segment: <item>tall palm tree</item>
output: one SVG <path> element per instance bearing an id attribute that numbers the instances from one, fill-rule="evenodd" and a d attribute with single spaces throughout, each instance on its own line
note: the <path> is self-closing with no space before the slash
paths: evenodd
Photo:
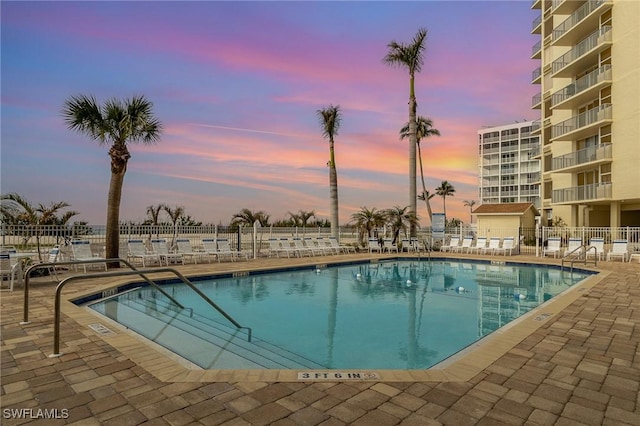
<path id="1" fill-rule="evenodd" d="M 339 218 L 338 195 L 337 173 L 335 161 L 334 148 L 334 137 L 338 135 L 338 131 L 341 123 L 341 117 L 339 104 L 335 106 L 331 105 L 317 111 L 323 136 L 329 140 L 329 145 L 330 157 L 328 162 L 329 170 L 330 198 L 330 209 L 331 235 L 339 240 Z"/>
<path id="2" fill-rule="evenodd" d="M 469 207 L 470 213 L 470 223 L 474 222 L 473 221 L 472 215 L 473 207 L 476 203 L 476 201 L 474 200 L 463 200 L 463 205 L 467 207 Z"/>
<path id="3" fill-rule="evenodd" d="M 411 228 L 412 225 L 417 227 L 418 219 L 414 212 L 408 211 L 409 206 L 402 207 L 396 206 L 394 208 L 388 209 L 384 212 L 388 223 L 392 229 L 393 237 L 393 244 L 396 244 L 401 230 L 406 235 L 407 228 Z"/>
<path id="4" fill-rule="evenodd" d="M 445 180 L 446 181 L 442 181 L 440 186 L 436 188 L 436 194 L 442 197 L 443 199 L 443 209 L 445 217 L 446 218 L 447 217 L 446 212 L 446 197 L 455 195 L 455 190 L 454 186 L 447 181 Z"/>
<path id="5" fill-rule="evenodd" d="M 269 226 L 269 220 L 270 216 L 263 211 L 253 211 L 244 207 L 240 212 L 234 214 L 231 221 L 231 225 L 235 225 L 252 226 L 257 221 L 263 227 Z"/>
<path id="6" fill-rule="evenodd" d="M 107 206 L 106 235 L 105 249 L 107 258 L 119 258 L 119 216 L 123 184 L 128 162 L 131 156 L 127 144 L 141 142 L 147 144 L 153 144 L 160 139 L 162 125 L 155 117 L 152 110 L 152 103 L 143 96 L 135 96 L 129 99 L 120 100 L 115 98 L 106 101 L 103 105 L 99 106 L 93 96 L 78 95 L 71 97 L 65 102 L 62 113 L 68 128 L 88 136 L 97 141 L 101 145 L 110 145 L 109 154 L 111 161 L 111 175 L 109 187 Z M 113 263 L 108 266 L 114 268 L 119 267 L 119 263 Z"/>
<path id="7" fill-rule="evenodd" d="M 423 169 L 423 164 L 421 154 L 420 142 L 422 138 L 427 138 L 431 136 L 440 136 L 439 130 L 433 128 L 433 124 L 432 120 L 423 116 L 418 116 L 416 120 L 417 120 L 416 142 L 417 146 L 417 155 L 419 162 L 422 187 L 422 194 L 417 196 L 417 198 L 425 201 L 430 221 L 432 220 L 432 212 L 429 200 L 434 196 L 430 196 L 426 188 Z M 400 131 L 400 139 L 402 140 L 410 136 L 410 128 L 409 123 L 406 123 Z"/>
<path id="8" fill-rule="evenodd" d="M 415 74 L 421 71 L 424 61 L 425 40 L 427 35 L 427 30 L 421 27 L 409 44 L 404 44 L 393 41 L 388 44 L 388 54 L 383 58 L 383 62 L 389 65 L 402 67 L 408 70 L 410 79 L 409 84 L 409 136 L 410 140 L 409 147 L 409 201 L 410 211 L 415 214 L 417 210 L 416 171 L 417 124 L 416 119 L 417 103 L 415 93 Z M 416 234 L 416 227 L 412 226 L 410 231 L 413 238 Z"/>
<path id="9" fill-rule="evenodd" d="M 371 232 L 372 230 L 385 224 L 386 218 L 383 211 L 377 211 L 376 208 L 368 209 L 366 206 L 361 208 L 361 210 L 352 214 L 351 217 L 352 221 L 358 230 L 359 242 L 361 245 L 363 242 L 364 236 L 366 232 L 367 237 L 371 237 Z"/>

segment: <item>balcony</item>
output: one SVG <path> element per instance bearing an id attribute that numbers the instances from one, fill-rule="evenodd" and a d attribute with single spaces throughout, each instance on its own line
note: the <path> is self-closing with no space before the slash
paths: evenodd
<path id="1" fill-rule="evenodd" d="M 561 108 L 568 109 L 584 103 L 589 98 L 597 98 L 597 91 L 606 86 L 612 83 L 612 69 L 611 65 L 607 64 L 591 72 L 556 92 L 552 95 L 551 108 Z"/>
<path id="2" fill-rule="evenodd" d="M 552 158 L 552 171 L 556 172 L 560 171 L 565 172 L 570 172 L 575 173 L 584 170 L 590 169 L 599 164 L 612 161 L 612 145 L 609 143 L 582 149 L 571 153 Z"/>
<path id="3" fill-rule="evenodd" d="M 532 23 L 532 27 L 531 34 L 540 34 L 541 32 L 542 16 L 540 15 L 536 17 Z"/>
<path id="4" fill-rule="evenodd" d="M 612 104 L 603 104 L 571 118 L 553 126 L 552 129 L 551 140 L 576 140 L 588 135 L 590 132 L 594 133 L 598 126 L 606 122 L 612 122 Z"/>
<path id="5" fill-rule="evenodd" d="M 568 14 L 580 4 L 580 3 L 574 0 L 552 0 L 551 11 L 555 14 Z"/>
<path id="6" fill-rule="evenodd" d="M 536 120 L 532 122 L 531 133 L 531 135 L 539 135 L 541 132 L 541 120 Z"/>
<path id="7" fill-rule="evenodd" d="M 532 109 L 539 109 L 541 108 L 542 96 L 541 94 L 537 94 L 532 97 Z"/>
<path id="8" fill-rule="evenodd" d="M 533 9 L 539 9 L 541 8 L 542 0 L 532 0 L 530 8 Z"/>
<path id="9" fill-rule="evenodd" d="M 539 41 L 533 45 L 531 59 L 540 59 L 541 57 L 542 44 L 542 40 Z"/>
<path id="10" fill-rule="evenodd" d="M 611 45 L 612 37 L 611 26 L 604 26 L 593 33 L 574 46 L 571 50 L 552 62 L 552 77 L 570 77 L 586 65 L 591 58 L 606 48 Z"/>
<path id="11" fill-rule="evenodd" d="M 567 188 L 552 191 L 552 204 L 581 204 L 587 201 L 611 200 L 612 194 L 612 185 L 609 181 L 608 183 L 601 183 L 591 184 Z"/>
<path id="12" fill-rule="evenodd" d="M 532 75 L 532 84 L 539 84 L 541 83 L 542 75 L 542 71 L 541 67 L 537 67 L 537 68 L 533 70 Z"/>
<path id="13" fill-rule="evenodd" d="M 598 27 L 598 21 L 599 17 L 604 11 L 604 10 L 612 5 L 612 0 L 589 0 L 576 10 L 565 20 L 553 29 L 552 36 L 554 45 L 574 45 L 588 35 L 593 29 Z"/>

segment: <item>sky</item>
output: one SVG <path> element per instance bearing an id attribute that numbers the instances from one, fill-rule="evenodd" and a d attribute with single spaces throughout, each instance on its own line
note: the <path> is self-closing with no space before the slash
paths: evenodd
<path id="1" fill-rule="evenodd" d="M 226 224 L 243 208 L 266 211 L 273 221 L 289 218 L 288 212 L 315 210 L 317 219 L 329 219 L 329 142 L 323 138 L 317 110 L 339 104 L 342 119 L 335 145 L 341 225 L 349 222 L 352 214 L 363 207 L 381 209 L 409 205 L 408 140 L 399 140 L 399 129 L 408 121 L 409 71 L 382 63 L 390 42 L 409 43 L 420 28 L 428 29 L 423 66 L 415 81 L 419 115 L 429 117 L 442 135 L 421 142 L 427 189 L 432 192 L 445 179 L 456 188 L 455 196 L 446 198 L 447 215 L 469 222 L 469 211 L 463 200 L 478 200 L 478 129 L 539 118 L 530 101 L 539 88 L 531 84 L 531 73 L 539 64 L 529 58 L 537 37 L 529 33 L 538 11 L 530 10 L 531 0 L 493 1 L 448 1 L 337 2 L 309 1 L 83 2 L 1 2 L 1 104 L 0 187 L 2 194 L 16 192 L 35 205 L 64 201 L 80 214 L 73 219 L 104 225 L 110 173 L 108 147 L 66 127 L 61 111 L 66 100 L 75 95 L 92 95 L 99 101 L 143 95 L 153 103 L 154 114 L 164 127 L 158 144 L 132 144 L 119 215 L 122 221 L 144 221 L 148 205 L 183 206 L 187 215 L 202 223 Z M 428 226 L 425 203 L 418 201 L 418 214 Z M 434 212 L 443 211 L 441 196 L 431 199 Z"/>

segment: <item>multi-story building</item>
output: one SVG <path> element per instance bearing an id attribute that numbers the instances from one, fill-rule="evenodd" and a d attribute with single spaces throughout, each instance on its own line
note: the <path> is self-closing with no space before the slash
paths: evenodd
<path id="1" fill-rule="evenodd" d="M 540 94 L 533 97 L 532 108 L 541 110 L 540 133 L 542 145 L 540 156 L 542 163 L 542 223 L 560 216 L 569 226 L 640 226 L 640 0 L 533 0 L 531 8 L 542 12 L 533 22 L 532 33 L 540 35 L 540 41 L 533 46 L 532 59 L 541 59 L 541 66 L 533 72 L 532 83 L 541 85 Z"/>
<path id="2" fill-rule="evenodd" d="M 541 209 L 540 187 L 541 175 L 539 134 L 535 134 L 534 122 L 527 121 L 508 125 L 484 128 L 478 131 L 479 143 L 479 194 L 480 204 L 520 203 L 531 202 L 537 209 Z"/>

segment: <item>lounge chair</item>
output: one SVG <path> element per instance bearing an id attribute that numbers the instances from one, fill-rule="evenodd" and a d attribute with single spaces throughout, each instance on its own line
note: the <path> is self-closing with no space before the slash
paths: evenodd
<path id="1" fill-rule="evenodd" d="M 628 240 L 624 239 L 613 240 L 612 246 L 612 250 L 607 253 L 606 261 L 610 261 L 616 258 L 620 258 L 624 263 L 627 259 L 628 253 Z"/>
<path id="2" fill-rule="evenodd" d="M 183 259 L 188 258 L 192 259 L 194 264 L 198 264 L 197 260 L 202 257 L 203 253 L 194 251 L 192 247 L 189 239 L 183 238 L 177 238 L 176 241 L 176 246 L 177 248 L 176 253 L 182 255 Z"/>
<path id="3" fill-rule="evenodd" d="M 302 241 L 303 241 L 303 245 L 309 250 L 310 250 L 313 255 L 324 255 L 325 253 L 324 249 L 318 246 L 311 237 L 304 237 Z"/>
<path id="4" fill-rule="evenodd" d="M 128 260 L 133 261 L 140 260 L 143 267 L 146 267 L 146 263 L 149 261 L 160 264 L 161 263 L 159 255 L 157 253 L 149 252 L 146 247 L 142 239 L 132 239 L 127 241 L 128 247 Z"/>
<path id="5" fill-rule="evenodd" d="M 369 239 L 368 237 L 368 249 L 369 253 L 378 252 L 382 253 L 383 249 L 381 245 L 379 243 L 378 239 L 374 237 L 370 237 Z"/>
<path id="6" fill-rule="evenodd" d="M 342 251 L 343 253 L 347 253 L 351 252 L 356 253 L 356 248 L 353 246 L 346 245 L 340 244 L 336 238 L 332 236 L 328 238 L 328 240 L 331 245 L 331 247 L 338 250 L 338 252 Z"/>
<path id="7" fill-rule="evenodd" d="M 17 281 L 21 282 L 23 275 L 22 269 L 20 260 L 15 262 L 16 263 L 12 263 L 10 255 L 8 251 L 3 251 L 5 252 L 0 253 L 0 281 L 4 281 L 5 277 L 9 282 L 9 286 L 7 290 L 13 291 L 14 287 L 14 283 Z"/>
<path id="8" fill-rule="evenodd" d="M 276 238 L 269 238 L 268 243 L 269 241 L 269 251 L 268 256 L 275 255 L 276 257 L 280 257 L 280 254 L 286 254 L 289 259 L 292 252 L 295 257 L 295 251 L 288 247 L 288 240 L 287 243 L 287 247 L 283 246 L 282 242 Z"/>
<path id="9" fill-rule="evenodd" d="M 445 252 L 448 251 L 452 252 L 458 247 L 460 242 L 460 238 L 456 236 L 457 237 L 451 237 L 449 244 L 443 244 L 441 247 L 441 251 Z"/>
<path id="10" fill-rule="evenodd" d="M 582 245 L 582 239 L 580 238 L 571 238 L 568 240 L 568 244 L 566 249 L 564 253 L 564 257 L 571 255 L 578 255 L 578 250 Z"/>
<path id="11" fill-rule="evenodd" d="M 219 238 L 216 240 L 217 246 L 217 250 L 218 258 L 221 259 L 227 255 L 233 262 L 243 256 L 243 254 L 235 249 L 231 248 L 228 238 Z M 245 254 L 245 259 L 249 259 L 248 258 Z"/>
<path id="12" fill-rule="evenodd" d="M 92 260 L 96 261 L 104 259 L 94 254 L 91 249 L 91 244 L 89 240 L 75 240 L 71 241 L 72 255 L 72 261 L 85 261 Z M 87 264 L 83 264 L 83 269 L 86 274 Z M 101 264 L 104 266 L 105 271 L 107 270 L 106 262 Z M 75 270 L 77 271 L 77 266 L 79 265 L 74 265 Z M 95 264 L 100 266 L 100 263 Z M 94 265 L 88 264 L 91 266 L 96 266 Z"/>
<path id="13" fill-rule="evenodd" d="M 204 238 L 202 239 L 202 243 L 203 249 L 202 256 L 206 256 L 205 255 L 209 257 L 209 264 L 211 261 L 211 257 L 214 256 L 219 262 L 219 258 L 217 252 L 217 246 L 216 242 L 214 238 Z"/>
<path id="14" fill-rule="evenodd" d="M 502 246 L 498 247 L 493 250 L 493 254 L 498 254 L 502 252 L 506 257 L 507 252 L 511 255 L 513 254 L 512 253 L 515 248 L 515 241 L 514 237 L 505 237 L 502 242 Z"/>
<path id="15" fill-rule="evenodd" d="M 587 248 L 586 257 L 587 259 L 591 259 L 591 258 L 599 260 L 604 260 L 604 238 L 591 238 L 589 243 L 589 247 Z"/>
<path id="16" fill-rule="evenodd" d="M 548 238 L 547 245 L 547 247 L 543 249 L 543 257 L 547 255 L 549 255 L 553 254 L 554 258 L 561 254 L 561 238 L 559 237 L 550 237 L 552 238 Z"/>
<path id="17" fill-rule="evenodd" d="M 311 256 L 314 254 L 312 250 L 308 247 L 305 246 L 303 240 L 299 237 L 293 237 L 291 240 L 299 256 L 302 257 L 307 254 Z"/>
<path id="18" fill-rule="evenodd" d="M 473 237 L 469 236 L 463 238 L 462 244 L 452 249 L 452 251 L 454 251 L 462 253 L 466 250 L 468 250 L 471 246 L 473 241 Z"/>
<path id="19" fill-rule="evenodd" d="M 153 250 L 160 258 L 162 262 L 163 259 L 167 267 L 171 261 L 171 263 L 178 262 L 184 265 L 184 260 L 181 254 L 175 253 L 171 253 L 168 248 L 168 245 L 166 239 L 152 239 L 151 242 Z"/>
<path id="20" fill-rule="evenodd" d="M 467 249 L 467 253 L 471 253 L 475 252 L 479 253 L 486 248 L 487 241 L 487 237 L 478 237 L 475 242 L 476 243 L 472 245 Z"/>
<path id="21" fill-rule="evenodd" d="M 500 245 L 501 239 L 498 237 L 491 237 L 489 240 L 489 245 L 482 249 L 482 253 L 485 254 L 494 254 L 494 253 L 496 249 L 500 249 Z"/>
<path id="22" fill-rule="evenodd" d="M 325 238 L 321 237 L 317 237 L 312 239 L 313 244 L 321 251 L 323 255 L 331 255 L 335 253 L 335 251 L 328 241 Z"/>
<path id="23" fill-rule="evenodd" d="M 393 244 L 393 239 L 389 238 L 385 238 L 384 240 L 383 238 L 383 251 L 386 251 L 390 253 L 394 250 L 397 254 L 399 252 L 398 249 L 397 245 Z"/>

